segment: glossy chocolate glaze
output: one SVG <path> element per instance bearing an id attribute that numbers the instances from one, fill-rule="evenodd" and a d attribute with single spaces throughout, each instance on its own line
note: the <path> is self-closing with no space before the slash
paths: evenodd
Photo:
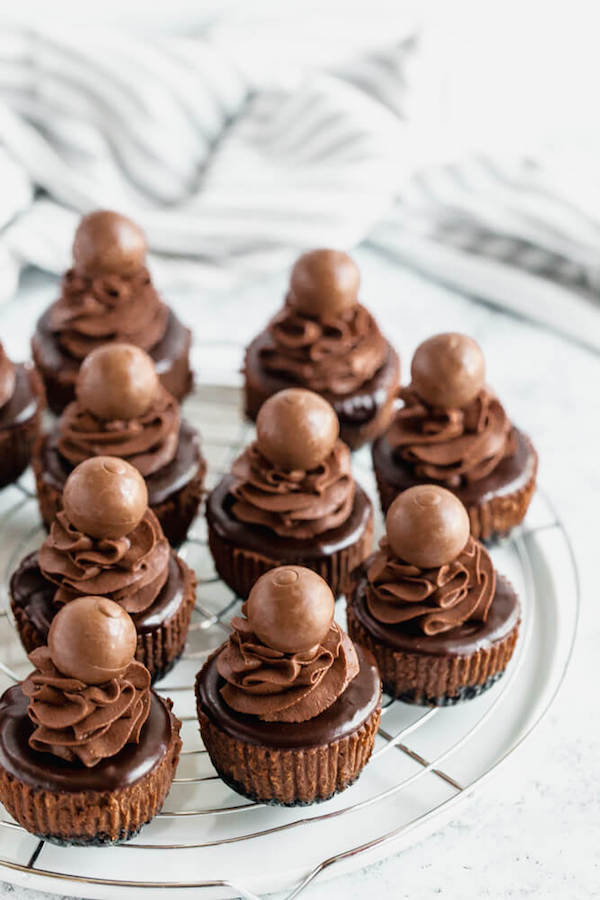
<path id="1" fill-rule="evenodd" d="M 55 792 L 110 791 L 131 786 L 147 775 L 163 760 L 169 749 L 173 736 L 173 718 L 166 701 L 152 691 L 150 713 L 141 731 L 139 744 L 129 743 L 114 757 L 104 759 L 94 767 L 88 768 L 80 764 L 63 760 L 49 753 L 40 752 L 31 748 L 28 742 L 34 727 L 27 713 L 27 700 L 18 683 L 7 690 L 0 699 L 0 767 L 21 781 L 37 789 Z"/>
<path id="2" fill-rule="evenodd" d="M 352 426 L 360 426 L 370 421 L 386 403 L 392 390 L 396 388 L 399 372 L 399 362 L 396 352 L 387 341 L 387 353 L 384 362 L 374 375 L 358 389 L 347 395 L 341 395 L 326 391 L 317 392 L 331 403 L 339 417 L 340 423 Z M 269 333 L 265 330 L 255 338 L 247 348 L 245 364 L 248 380 L 267 397 L 288 387 L 311 387 L 291 377 L 286 373 L 270 373 L 264 369 L 260 356 L 264 350 L 274 346 Z"/>
<path id="3" fill-rule="evenodd" d="M 400 492 L 417 484 L 430 483 L 438 483 L 452 491 L 467 508 L 479 504 L 499 495 L 508 494 L 524 489 L 534 475 L 537 457 L 529 438 L 516 428 L 517 448 L 515 454 L 502 460 L 493 472 L 478 481 L 455 488 L 431 479 L 421 479 L 415 476 L 411 465 L 397 456 L 394 447 L 389 443 L 385 434 L 378 438 L 373 444 L 372 453 L 373 464 L 379 476 L 387 483 Z"/>
<path id="4" fill-rule="evenodd" d="M 151 507 L 164 502 L 195 478 L 201 461 L 200 442 L 198 434 L 190 424 L 182 419 L 176 455 L 170 463 L 145 479 L 148 491 L 148 502 Z M 59 431 L 57 423 L 44 441 L 41 454 L 43 480 L 61 494 L 67 478 L 74 467 L 61 455 L 58 449 Z"/>
<path id="5" fill-rule="evenodd" d="M 520 603 L 514 590 L 508 581 L 502 576 L 497 576 L 496 591 L 489 609 L 486 623 L 468 622 L 456 628 L 431 636 L 427 636 L 415 626 L 408 623 L 394 626 L 381 623 L 372 616 L 366 602 L 366 573 L 357 584 L 348 600 L 358 620 L 374 639 L 393 649 L 408 653 L 421 653 L 438 656 L 469 655 L 506 637 L 515 627 L 520 620 Z M 365 564 L 365 571 L 369 564 L 368 560 Z"/>
<path id="6" fill-rule="evenodd" d="M 218 727 L 235 739 L 254 744 L 282 748 L 302 748 L 327 744 L 347 736 L 358 730 L 380 704 L 381 686 L 379 674 L 374 658 L 368 650 L 356 645 L 360 666 L 360 671 L 343 693 L 328 709 L 311 720 L 299 723 L 264 722 L 254 716 L 237 712 L 228 706 L 223 699 L 220 690 L 225 681 L 218 675 L 216 664 L 218 651 L 210 657 L 196 677 L 196 695 L 198 707 Z"/>
<path id="7" fill-rule="evenodd" d="M 57 587 L 43 577 L 38 564 L 36 551 L 24 558 L 11 578 L 10 591 L 13 606 L 22 608 L 30 624 L 35 628 L 44 642 L 52 620 L 58 610 L 52 601 Z M 175 552 L 171 551 L 169 566 L 169 575 L 166 583 L 156 600 L 147 610 L 132 616 L 138 633 L 145 633 L 157 628 L 172 616 L 184 601 L 185 593 L 185 579 L 182 567 Z"/>
<path id="8" fill-rule="evenodd" d="M 15 364 L 15 388 L 11 398 L 0 410 L 0 430 L 17 427 L 30 420 L 35 414 L 41 399 L 39 393 L 35 392 L 31 377 L 31 366 L 24 364 Z"/>
<path id="9" fill-rule="evenodd" d="M 299 539 L 279 536 L 266 526 L 240 522 L 233 516 L 231 510 L 234 500 L 229 491 L 235 479 L 230 475 L 226 475 L 217 485 L 207 499 L 206 514 L 208 523 L 224 540 L 272 559 L 285 559 L 288 564 L 295 560 L 304 560 L 331 555 L 356 543 L 362 536 L 372 514 L 372 506 L 368 496 L 357 483 L 351 515 L 342 525 L 309 539 Z"/>
<path id="10" fill-rule="evenodd" d="M 51 310 L 51 306 L 42 315 L 38 321 L 32 341 L 34 346 L 36 359 L 43 373 L 60 371 L 63 376 L 71 376 L 74 383 L 81 362 L 64 351 L 59 342 L 57 334 L 50 329 L 49 325 Z M 175 361 L 188 354 L 189 349 L 190 333 L 179 320 L 172 310 L 169 310 L 166 330 L 160 341 L 148 351 L 155 364 L 157 375 L 162 376 L 172 368 Z"/>

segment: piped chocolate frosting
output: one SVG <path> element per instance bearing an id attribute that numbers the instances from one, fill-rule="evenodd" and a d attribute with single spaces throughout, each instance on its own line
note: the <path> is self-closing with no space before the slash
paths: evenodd
<path id="1" fill-rule="evenodd" d="M 284 308 L 269 322 L 268 331 L 272 344 L 260 351 L 263 368 L 271 374 L 284 376 L 312 390 L 341 395 L 350 393 L 369 381 L 383 364 L 387 353 L 387 345 L 373 317 L 358 301 L 360 276 L 356 265 L 348 255 L 339 251 L 323 249 L 309 252 L 300 257 L 293 268 L 290 287 Z"/>
<path id="2" fill-rule="evenodd" d="M 68 478 L 63 495 L 63 511 L 59 512 L 48 537 L 39 551 L 38 560 L 43 576 L 58 587 L 53 601 L 59 605 L 67 604 L 79 596 L 92 594 L 108 596 L 133 615 L 149 608 L 159 595 L 168 578 L 170 549 L 156 516 L 147 506 L 147 493 L 143 479 L 137 470 L 123 461 L 107 457 L 95 457 L 79 465 Z"/>
<path id="3" fill-rule="evenodd" d="M 515 432 L 499 400 L 484 384 L 485 368 L 482 352 L 473 340 L 463 335 L 452 333 L 435 336 L 419 346 L 413 358 L 411 384 L 399 392 L 403 404 L 386 435 L 388 441 L 394 447 L 397 458 L 410 464 L 417 477 L 442 483 L 454 488 L 482 479 L 491 473 L 503 459 L 514 454 L 516 450 Z"/>
<path id="4" fill-rule="evenodd" d="M 110 341 L 128 342 L 147 350 L 157 344 L 165 333 L 169 312 L 156 293 L 145 265 L 146 244 L 142 231 L 132 221 L 116 213 L 108 211 L 97 211 L 85 217 L 76 232 L 73 248 L 74 266 L 64 275 L 61 296 L 51 309 L 49 320 L 50 330 L 55 333 L 62 348 L 72 357 L 82 360 L 92 349 Z"/>
<path id="5" fill-rule="evenodd" d="M 350 450 L 337 437 L 339 430 L 338 420 L 331 406 L 321 397 L 303 389 L 290 389 L 278 393 L 264 402 L 257 419 L 257 441 L 250 445 L 233 464 L 231 493 L 235 499 L 231 511 L 239 521 L 266 526 L 281 537 L 309 538 L 335 528 L 348 519 L 354 502 L 355 484 L 352 476 Z"/>
<path id="6" fill-rule="evenodd" d="M 143 665 L 134 660 L 135 644 L 135 627 L 126 613 L 108 599 L 101 597 L 82 597 L 59 612 L 53 621 L 49 634 L 49 647 L 39 647 L 28 656 L 36 668 L 21 685 L 23 693 L 28 699 L 27 714 L 35 726 L 29 738 L 29 745 L 35 750 L 48 753 L 70 762 L 78 761 L 87 767 L 93 767 L 103 759 L 114 756 L 128 743 L 137 743 L 150 710 L 150 675 Z"/>
<path id="7" fill-rule="evenodd" d="M 40 549 L 38 559 L 41 572 L 46 579 L 57 586 L 53 602 L 58 605 L 67 604 L 79 596 L 93 593 L 109 597 L 133 615 L 148 609 L 158 597 L 167 580 L 170 554 L 169 545 L 153 512 L 147 509 L 141 521 L 128 535 L 117 538 L 94 538 L 78 530 L 69 520 L 65 512 L 59 512 L 48 537 Z"/>
<path id="8" fill-rule="evenodd" d="M 303 722 L 314 718 L 326 710 L 340 697 L 359 671 L 358 658 L 352 641 L 333 620 L 334 598 L 324 581 L 312 571 L 298 566 L 285 566 L 267 572 L 256 583 L 242 611 L 248 618 L 234 618 L 232 634 L 216 659 L 217 670 L 225 682 L 221 689 L 223 700 L 237 712 L 255 716 L 266 722 Z"/>
<path id="9" fill-rule="evenodd" d="M 128 461 L 145 477 L 167 466 L 175 457 L 178 445 L 180 422 L 179 404 L 160 384 L 152 361 L 146 353 L 136 346 L 116 343 L 104 345 L 90 353 L 82 364 L 77 383 L 77 400 L 67 407 L 60 418 L 58 448 L 62 456 L 73 466 L 96 455 L 117 456 Z"/>
<path id="10" fill-rule="evenodd" d="M 467 622 L 485 622 L 496 588 L 496 576 L 491 559 L 483 546 L 469 535 L 469 520 L 465 509 L 454 495 L 438 486 L 420 485 L 401 493 L 389 508 L 386 523 L 387 535 L 382 539 L 379 550 L 372 559 L 367 572 L 366 600 L 371 615 L 382 624 L 410 630 L 421 630 L 427 637 L 449 631 Z"/>

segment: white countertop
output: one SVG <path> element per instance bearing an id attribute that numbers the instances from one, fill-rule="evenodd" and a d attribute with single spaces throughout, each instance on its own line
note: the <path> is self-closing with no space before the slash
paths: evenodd
<path id="1" fill-rule="evenodd" d="M 363 300 L 379 318 L 381 326 L 400 351 L 406 376 L 413 348 L 429 334 L 447 330 L 468 331 L 482 344 L 486 355 L 489 381 L 499 394 L 512 418 L 531 435 L 540 453 L 540 481 L 551 496 L 574 543 L 582 580 L 583 602 L 579 634 L 571 667 L 555 704 L 541 725 L 483 790 L 461 807 L 456 819 L 423 842 L 355 874 L 314 884 L 302 895 L 306 900 L 361 899 L 373 896 L 427 900 L 439 897 L 468 899 L 518 897 L 579 899 L 600 896 L 600 874 L 598 762 L 600 755 L 600 718 L 594 710 L 597 698 L 589 693 L 589 678 L 595 676 L 600 638 L 600 606 L 592 589 L 592 572 L 599 548 L 591 505 L 600 499 L 598 448 L 600 444 L 600 358 L 546 331 L 431 284 L 365 247 L 355 254 L 363 274 Z M 246 342 L 278 306 L 286 282 L 280 275 L 227 297 L 202 295 L 169 298 L 200 339 Z M 28 279 L 18 300 L 0 310 L 0 335 L 13 358 L 26 356 L 30 330 L 36 314 L 53 297 L 51 284 L 41 293 L 39 279 Z M 0 883 L 0 899 L 39 900 L 46 895 Z"/>

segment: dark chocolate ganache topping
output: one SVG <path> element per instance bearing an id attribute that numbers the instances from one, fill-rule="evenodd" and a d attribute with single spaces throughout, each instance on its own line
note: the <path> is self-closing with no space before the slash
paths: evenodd
<path id="1" fill-rule="evenodd" d="M 107 597 L 118 603 L 129 613 L 136 614 L 148 609 L 157 598 L 168 577 L 170 548 L 154 513 L 148 509 L 135 529 L 122 538 L 94 538 L 79 531 L 72 525 L 64 511 L 58 513 L 49 535 L 38 553 L 39 567 L 44 577 L 57 586 L 54 602 L 60 606 L 79 596 L 92 595 Z"/>
<path id="2" fill-rule="evenodd" d="M 134 344 L 146 350 L 155 346 L 165 334 L 169 310 L 161 301 L 153 285 L 147 269 L 143 267 L 133 275 L 129 276 L 113 274 L 91 277 L 73 269 L 68 270 L 63 278 L 61 296 L 50 309 L 49 325 L 52 332 L 56 333 L 59 343 L 66 352 L 76 359 L 82 359 L 93 349 L 110 341 L 116 341 Z"/>
<path id="3" fill-rule="evenodd" d="M 387 353 L 387 345 L 373 317 L 364 306 L 357 304 L 332 318 L 308 316 L 287 301 L 285 307 L 269 322 L 268 331 L 273 345 L 261 351 L 262 364 L 269 373 L 283 375 L 314 391 L 327 391 L 337 395 L 344 395 L 353 392 L 369 381 L 383 364 Z"/>
<path id="4" fill-rule="evenodd" d="M 79 760 L 85 767 L 93 767 L 103 759 L 114 756 L 128 743 L 137 743 L 150 709 L 150 674 L 140 662 L 132 661 L 122 675 L 100 685 L 88 685 L 78 679 L 62 675 L 52 661 L 47 647 L 39 647 L 28 656 L 35 668 L 21 685 L 23 693 L 29 698 L 27 713 L 35 727 L 29 738 L 29 743 L 33 750 L 50 753 L 69 762 Z"/>
<path id="5" fill-rule="evenodd" d="M 383 624 L 419 630 L 429 637 L 447 631 L 469 622 L 485 622 L 496 589 L 496 574 L 489 554 L 479 542 L 470 537 L 465 547 L 453 562 L 431 569 L 423 569 L 407 563 L 395 556 L 385 538 L 381 541 L 380 548 L 373 558 L 367 572 L 367 606 L 374 618 Z"/>
<path id="6" fill-rule="evenodd" d="M 179 404 L 162 386 L 149 410 L 138 417 L 131 419 L 106 420 L 98 417 L 84 407 L 78 400 L 68 405 L 59 420 L 58 428 L 59 436 L 58 445 L 59 453 L 74 467 L 84 460 L 99 455 L 120 457 L 136 467 L 145 478 L 166 466 L 175 458 L 178 445 L 180 421 Z"/>
<path id="7" fill-rule="evenodd" d="M 235 499 L 232 509 L 233 514 L 239 521 L 266 526 L 282 537 L 310 538 L 337 527 L 348 519 L 354 502 L 355 484 L 352 474 L 350 450 L 339 439 L 323 462 L 309 471 L 283 469 L 269 462 L 259 450 L 256 442 L 250 445 L 232 465 L 232 474 L 235 480 L 230 490 Z"/>
<path id="8" fill-rule="evenodd" d="M 454 488 L 480 480 L 490 474 L 504 458 L 511 456 L 516 452 L 516 439 L 514 429 L 497 397 L 486 388 L 482 389 L 473 401 L 463 408 L 447 409 L 429 407 L 412 388 L 408 387 L 400 390 L 403 405 L 386 435 L 398 458 L 410 464 L 418 478 L 436 481 Z"/>
<path id="9" fill-rule="evenodd" d="M 223 700 L 237 712 L 257 716 L 261 721 L 278 722 L 304 722 L 314 718 L 327 709 L 342 695 L 348 685 L 358 675 L 359 665 L 355 648 L 350 638 L 333 622 L 324 640 L 311 650 L 299 653 L 287 653 L 270 648 L 261 642 L 252 631 L 246 619 L 234 618 L 232 634 L 217 658 L 217 672 L 226 682 L 221 689 Z"/>

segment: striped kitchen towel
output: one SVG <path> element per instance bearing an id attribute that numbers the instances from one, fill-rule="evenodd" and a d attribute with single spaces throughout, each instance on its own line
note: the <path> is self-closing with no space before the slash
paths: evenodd
<path id="1" fill-rule="evenodd" d="M 373 81 L 381 65 L 363 66 L 352 79 L 345 71 L 290 71 L 270 85 L 257 84 L 229 58 L 227 51 L 203 38 L 156 37 L 142 39 L 113 30 L 84 33 L 62 29 L 57 32 L 4 29 L 0 35 L 0 182 L 5 208 L 0 226 L 0 295 L 10 296 L 19 266 L 29 263 L 55 273 L 67 267 L 73 231 L 79 214 L 98 207 L 118 209 L 143 224 L 153 255 L 151 262 L 160 286 L 189 282 L 209 288 L 230 287 L 242 280 L 286 266 L 303 249 L 322 244 L 349 248 L 360 242 L 390 209 L 401 180 L 408 170 L 402 98 L 405 93 L 404 80 L 396 85 L 393 105 L 381 101 Z M 390 52 L 390 73 L 405 69 L 413 44 L 403 38 Z"/>
<path id="2" fill-rule="evenodd" d="M 600 194 L 594 173 L 597 162 L 585 160 L 579 151 L 543 152 L 536 161 L 524 157 L 509 159 L 479 154 L 452 164 L 420 170 L 410 179 L 391 215 L 374 230 L 370 240 L 404 263 L 457 290 L 543 324 L 598 352 L 600 348 Z"/>
<path id="3" fill-rule="evenodd" d="M 409 18 L 394 44 L 379 54 L 363 54 L 325 69 L 322 59 L 300 66 L 296 47 L 288 70 L 280 43 L 272 57 L 266 51 L 276 38 L 273 29 L 261 38 L 253 27 L 232 43 L 221 27 L 197 37 L 158 36 L 141 38 L 119 30 L 73 31 L 2 28 L 0 36 L 0 300 L 14 295 L 20 269 L 27 264 L 58 274 L 68 266 L 73 231 L 80 214 L 97 207 L 116 208 L 140 222 L 148 235 L 154 276 L 163 289 L 192 286 L 208 290 L 231 289 L 247 280 L 286 267 L 302 250 L 322 244 L 349 249 L 367 238 L 402 262 L 466 294 L 541 323 L 595 349 L 600 350 L 599 256 L 600 226 L 600 182 L 595 176 L 598 155 L 583 159 L 581 150 L 508 159 L 489 152 L 435 167 L 420 166 L 417 149 L 423 146 L 419 115 L 411 115 L 417 91 L 413 63 L 419 56 L 414 24 Z"/>

